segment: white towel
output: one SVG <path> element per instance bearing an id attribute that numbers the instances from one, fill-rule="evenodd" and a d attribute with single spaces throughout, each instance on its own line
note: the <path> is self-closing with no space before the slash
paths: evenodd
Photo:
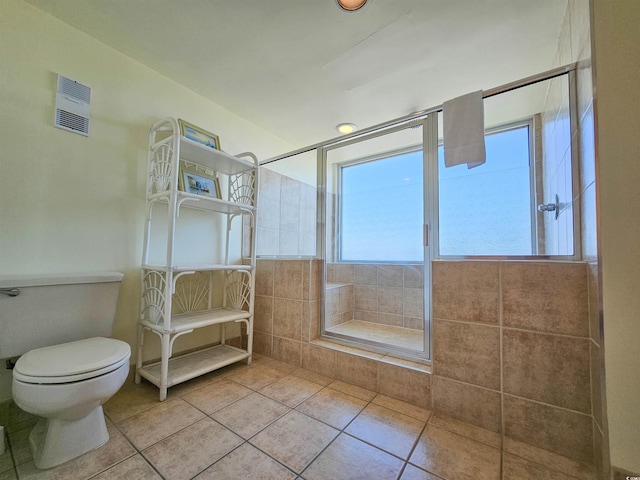
<path id="1" fill-rule="evenodd" d="M 449 167 L 466 163 L 469 169 L 483 164 L 486 160 L 486 154 L 484 136 L 484 124 L 483 91 L 478 91 L 447 101 L 443 103 L 444 149 L 445 166 Z"/>

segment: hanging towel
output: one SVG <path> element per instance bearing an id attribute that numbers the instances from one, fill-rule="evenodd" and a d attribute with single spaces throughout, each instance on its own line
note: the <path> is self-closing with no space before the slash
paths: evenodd
<path id="1" fill-rule="evenodd" d="M 444 158 L 446 167 L 464 164 L 470 169 L 483 164 L 486 160 L 486 156 L 484 136 L 484 124 L 483 91 L 478 91 L 447 101 L 443 103 L 444 147 Z"/>

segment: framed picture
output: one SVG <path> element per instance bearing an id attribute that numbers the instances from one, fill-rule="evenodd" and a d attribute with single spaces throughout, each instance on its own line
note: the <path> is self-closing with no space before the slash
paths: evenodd
<path id="1" fill-rule="evenodd" d="M 179 190 L 189 193 L 221 199 L 221 192 L 219 180 L 214 174 L 209 174 L 194 167 L 185 165 L 181 165 L 179 177 Z"/>
<path id="2" fill-rule="evenodd" d="M 178 119 L 180 130 L 180 134 L 196 142 L 214 149 L 220 150 L 220 142 L 218 136 L 200 128 L 181 119 Z"/>

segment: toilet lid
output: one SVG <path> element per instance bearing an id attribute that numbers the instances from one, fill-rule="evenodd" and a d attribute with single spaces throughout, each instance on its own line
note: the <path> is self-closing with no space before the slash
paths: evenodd
<path id="1" fill-rule="evenodd" d="M 52 381 L 56 377 L 66 377 L 79 376 L 86 378 L 92 376 L 87 374 L 102 370 L 112 365 L 121 363 L 130 357 L 130 345 L 120 340 L 98 337 L 88 339 L 31 350 L 19 358 L 14 367 L 14 376 L 25 377 L 49 377 Z"/>

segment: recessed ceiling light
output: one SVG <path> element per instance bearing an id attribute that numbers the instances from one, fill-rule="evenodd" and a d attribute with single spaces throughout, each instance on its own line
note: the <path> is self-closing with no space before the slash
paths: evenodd
<path id="1" fill-rule="evenodd" d="M 355 124 L 351 123 L 341 123 L 336 126 L 336 129 L 342 134 L 348 134 L 353 132 L 357 130 L 357 126 Z"/>
<path id="2" fill-rule="evenodd" d="M 358 10 L 362 8 L 366 4 L 367 0 L 337 0 L 337 4 L 341 9 L 349 12 L 353 12 Z"/>

